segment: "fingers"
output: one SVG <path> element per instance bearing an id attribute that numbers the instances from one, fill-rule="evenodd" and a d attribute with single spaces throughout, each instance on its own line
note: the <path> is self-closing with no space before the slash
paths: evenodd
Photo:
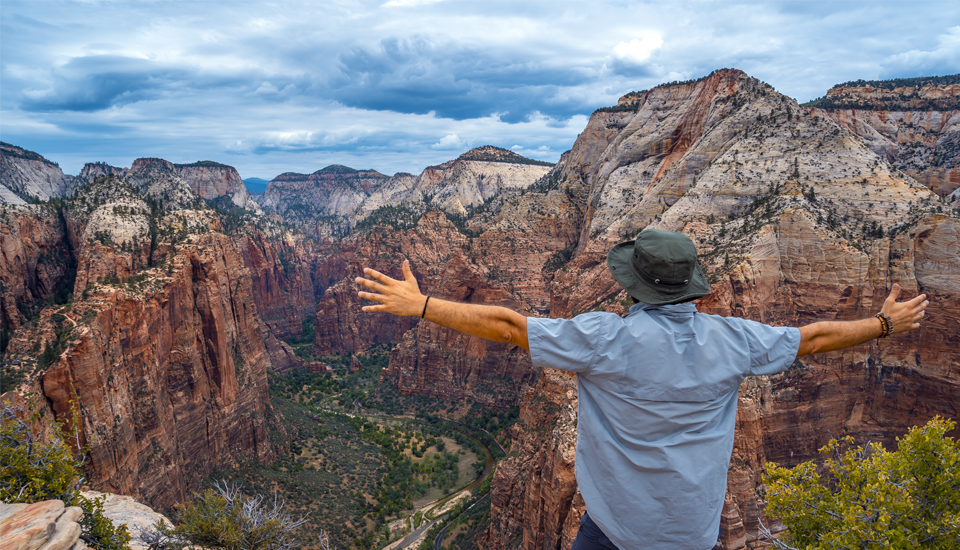
<path id="1" fill-rule="evenodd" d="M 363 273 L 369 276 L 384 284 L 388 284 L 397 281 L 390 277 L 370 268 L 364 268 Z"/>
<path id="2" fill-rule="evenodd" d="M 904 303 L 910 307 L 914 307 L 916 306 L 926 299 L 926 294 L 922 294 Z M 922 307 L 926 307 L 927 301 Z"/>
<path id="3" fill-rule="evenodd" d="M 886 302 L 891 303 L 895 302 L 899 296 L 900 292 L 900 285 L 895 283 L 892 288 L 890 293 L 886 299 Z"/>
<path id="4" fill-rule="evenodd" d="M 355 282 L 365 287 L 378 292 L 383 293 L 387 291 L 387 288 L 379 283 L 358 277 L 355 280 Z"/>
<path id="5" fill-rule="evenodd" d="M 359 292 L 358 295 L 360 298 L 378 302 L 384 303 L 386 299 L 385 295 L 365 292 Z"/>
<path id="6" fill-rule="evenodd" d="M 404 278 L 407 282 L 411 282 L 416 283 L 416 279 L 413 274 L 408 260 L 404 260 L 402 264 L 402 271 Z"/>

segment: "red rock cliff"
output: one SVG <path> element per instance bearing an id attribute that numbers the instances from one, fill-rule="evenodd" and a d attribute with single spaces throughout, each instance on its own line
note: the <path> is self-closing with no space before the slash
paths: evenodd
<path id="1" fill-rule="evenodd" d="M 84 441 L 90 448 L 90 483 L 96 489 L 138 496 L 156 506 L 169 506 L 182 500 L 216 464 L 230 463 L 243 454 L 262 461 L 272 456 L 263 422 L 267 398 L 266 368 L 268 361 L 260 336 L 260 326 L 249 277 L 231 241 L 215 234 L 174 257 L 170 276 L 158 275 L 147 291 L 133 292 L 99 285 L 84 304 L 74 306 L 74 315 L 93 318 L 76 330 L 71 343 L 59 361 L 40 377 L 43 394 L 58 418 L 69 418 L 70 401 L 75 396 L 82 412 Z"/>

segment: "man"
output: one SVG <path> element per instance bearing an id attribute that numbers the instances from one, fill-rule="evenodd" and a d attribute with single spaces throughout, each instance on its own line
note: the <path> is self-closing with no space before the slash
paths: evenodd
<path id="1" fill-rule="evenodd" d="M 534 366 L 564 369 L 577 373 L 579 402 L 576 478 L 587 509 L 572 550 L 611 549 L 710 549 L 717 540 L 729 461 L 733 445 L 738 389 L 746 375 L 768 375 L 785 370 L 798 356 L 847 348 L 880 337 L 917 329 L 928 302 L 924 294 L 906 302 L 896 302 L 900 286 L 895 284 L 877 316 L 857 321 L 814 323 L 801 328 L 773 327 L 749 320 L 700 314 L 690 302 L 711 293 L 692 241 L 683 234 L 647 229 L 636 239 L 612 247 L 606 260 L 613 276 L 637 302 L 625 317 L 603 312 L 586 313 L 570 320 L 529 318 L 503 307 L 460 304 L 422 295 L 407 261 L 402 262 L 403 282 L 369 269 L 363 272 L 375 280 L 357 278 L 357 282 L 373 292 L 360 291 L 360 297 L 379 302 L 362 310 L 419 316 L 464 333 L 529 349 Z"/>

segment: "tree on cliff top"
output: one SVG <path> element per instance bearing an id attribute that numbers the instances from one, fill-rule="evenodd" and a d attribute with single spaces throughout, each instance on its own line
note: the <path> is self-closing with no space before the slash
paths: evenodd
<path id="1" fill-rule="evenodd" d="M 79 522 L 81 529 L 81 539 L 92 548 L 99 550 L 127 550 L 130 537 L 125 525 L 115 527 L 103 512 L 104 496 L 88 499 L 80 494 L 82 462 L 76 459 L 66 444 L 58 435 L 54 435 L 47 441 L 40 441 L 35 438 L 30 429 L 18 416 L 15 407 L 4 402 L 0 406 L 0 503 L 33 503 L 51 500 L 61 500 L 67 506 L 79 506 L 84 512 Z M 54 434 L 58 434 L 61 430 L 58 424 L 49 431 Z"/>
<path id="2" fill-rule="evenodd" d="M 919 548 L 952 549 L 960 548 L 960 444 L 944 435 L 955 427 L 955 422 L 936 417 L 925 426 L 912 428 L 903 439 L 898 439 L 898 451 L 889 452 L 876 442 L 856 448 L 851 437 L 831 440 L 820 452 L 832 455 L 820 468 L 813 462 L 804 462 L 792 469 L 778 467 L 772 463 L 767 464 L 764 478 L 770 503 L 766 514 L 780 518 L 790 531 L 785 542 L 773 541 L 774 547 L 813 549 L 866 548 L 885 548 L 908 549 Z M 828 471 L 827 479 L 822 479 L 818 469 Z"/>

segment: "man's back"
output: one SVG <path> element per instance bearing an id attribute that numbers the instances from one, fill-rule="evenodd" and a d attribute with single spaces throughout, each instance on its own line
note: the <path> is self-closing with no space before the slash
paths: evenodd
<path id="1" fill-rule="evenodd" d="M 690 541 L 690 548 L 711 548 L 716 541 L 733 439 L 739 383 L 749 374 L 771 374 L 789 366 L 797 354 L 801 334 L 794 328 L 777 328 L 741 319 L 698 314 L 692 303 L 662 306 L 635 305 L 625 318 L 606 313 L 588 313 L 573 319 L 528 319 L 528 332 L 531 356 L 535 365 L 567 370 L 578 373 L 579 400 L 576 472 L 579 487 L 592 518 L 620 549 L 636 547 L 641 540 L 644 548 L 675 548 L 678 540 Z M 690 540 L 690 533 L 698 533 L 698 540 Z"/>
<path id="2" fill-rule="evenodd" d="M 784 369 L 798 356 L 848 348 L 874 339 L 918 329 L 928 303 L 924 294 L 905 302 L 896 302 L 900 289 L 896 283 L 875 317 L 853 321 L 824 321 L 796 328 L 776 328 L 745 320 L 697 314 L 690 302 L 711 293 L 710 285 L 698 261 L 695 244 L 683 234 L 646 229 L 635 240 L 617 244 L 608 251 L 607 263 L 610 273 L 631 297 L 647 305 L 635 306 L 627 318 L 605 313 L 590 313 L 571 320 L 530 318 L 503 307 L 456 303 L 423 295 L 407 261 L 402 262 L 402 282 L 365 267 L 364 273 L 376 280 L 357 278 L 357 283 L 374 292 L 359 291 L 359 297 L 379 304 L 362 306 L 364 311 L 421 317 L 464 333 L 529 349 L 535 365 L 578 371 L 580 396 L 576 471 L 579 485 L 588 509 L 572 548 L 579 550 L 598 548 L 709 548 L 716 539 L 732 444 L 739 382 L 748 374 L 769 374 Z"/>

